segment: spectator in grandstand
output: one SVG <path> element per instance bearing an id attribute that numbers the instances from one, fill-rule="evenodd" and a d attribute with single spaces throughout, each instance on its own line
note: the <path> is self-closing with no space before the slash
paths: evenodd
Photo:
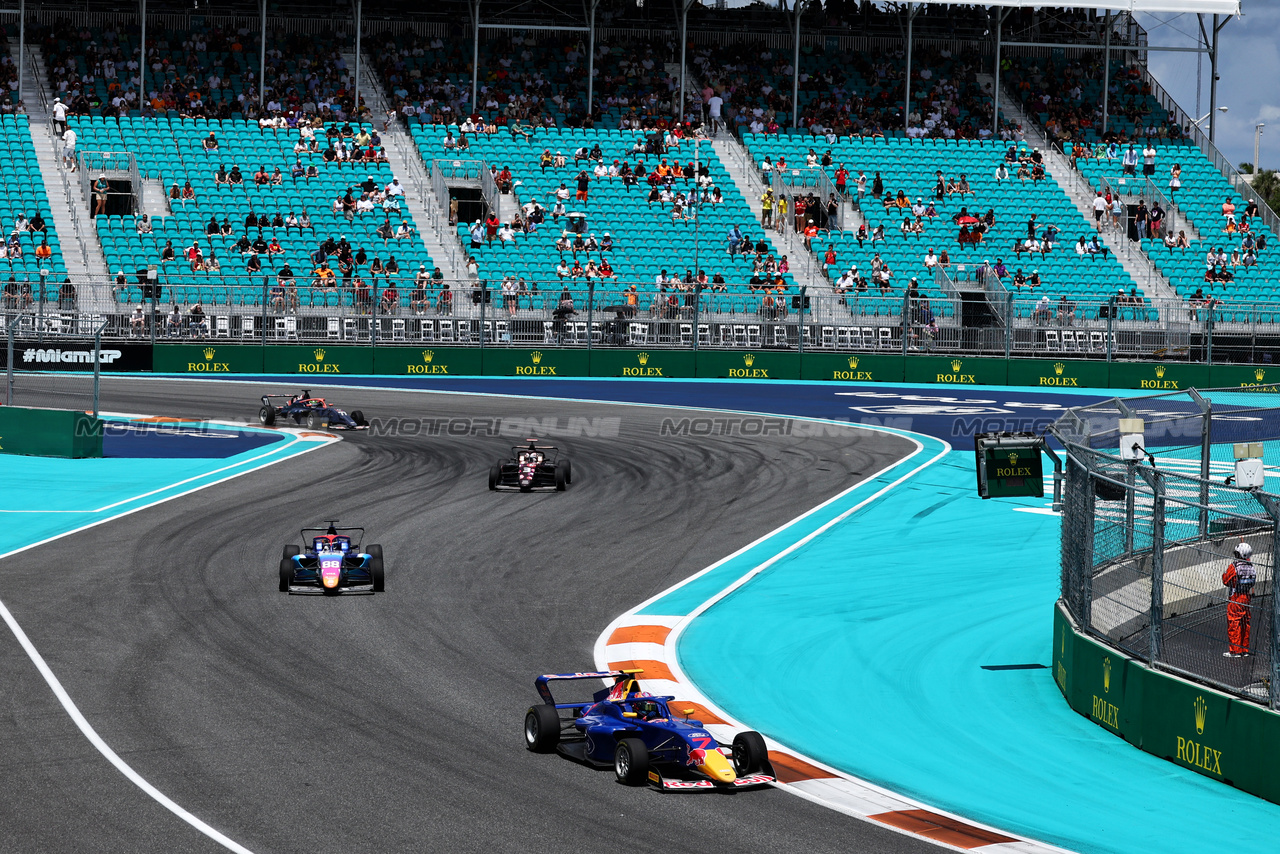
<path id="1" fill-rule="evenodd" d="M 51 111 L 55 133 L 61 136 L 68 130 L 67 121 L 68 108 L 59 98 L 55 97 Z"/>
<path id="2" fill-rule="evenodd" d="M 142 304 L 138 304 L 129 318 L 130 328 L 131 335 L 143 335 L 145 331 L 145 322 L 144 308 Z M 5 290 L 6 296 L 9 291 L 8 283 Z M 123 271 L 120 271 L 120 276 L 124 276 Z M 14 283 L 11 276 L 10 284 Z"/>
<path id="3" fill-rule="evenodd" d="M 212 130 L 203 141 L 202 145 L 205 152 L 215 151 L 219 148 L 219 144 L 215 134 Z"/>
<path id="4" fill-rule="evenodd" d="M 179 305 L 175 303 L 171 306 L 171 310 L 167 317 L 167 334 L 171 337 L 180 337 L 182 330 L 182 313 Z"/>
<path id="5" fill-rule="evenodd" d="M 227 177 L 227 183 L 232 186 L 237 186 L 243 184 L 243 176 L 237 164 L 233 166 Z"/>
<path id="6" fill-rule="evenodd" d="M 206 315 L 201 302 L 197 301 L 191 308 L 188 313 L 188 334 L 192 337 L 204 338 L 208 336 L 208 327 Z"/>
<path id="7" fill-rule="evenodd" d="M 172 240 L 166 240 L 166 243 L 161 252 L 161 264 L 175 260 L 176 255 Z"/>
<path id="8" fill-rule="evenodd" d="M 36 248 L 34 253 L 37 260 L 42 262 L 47 261 L 52 257 L 52 249 L 48 242 L 47 238 L 42 238 L 41 242 Z"/>
<path id="9" fill-rule="evenodd" d="M 400 298 L 397 289 L 389 278 L 381 294 L 379 302 L 379 311 L 384 314 L 394 313 L 400 307 Z"/>
<path id="10" fill-rule="evenodd" d="M 93 185 L 94 216 L 105 215 L 110 185 L 104 173 L 100 175 Z"/>
<path id="11" fill-rule="evenodd" d="M 77 292 L 75 287 L 68 278 L 63 281 L 58 290 L 58 307 L 62 310 L 75 310 L 77 301 Z"/>
<path id="12" fill-rule="evenodd" d="M 61 134 L 63 144 L 62 157 L 64 168 L 74 172 L 78 170 L 78 162 L 75 153 L 77 138 L 75 130 L 68 128 Z"/>
<path id="13" fill-rule="evenodd" d="M 1130 144 L 1125 151 L 1122 160 L 1122 172 L 1126 175 L 1136 175 L 1136 171 L 1140 156 L 1134 145 Z"/>
<path id="14" fill-rule="evenodd" d="M 136 222 L 136 232 L 138 235 L 151 234 L 153 231 L 152 225 L 147 214 L 143 214 Z"/>

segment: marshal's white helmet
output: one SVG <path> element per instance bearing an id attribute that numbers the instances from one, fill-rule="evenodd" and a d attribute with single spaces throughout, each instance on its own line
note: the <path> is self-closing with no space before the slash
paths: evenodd
<path id="1" fill-rule="evenodd" d="M 1246 542 L 1241 542 L 1235 547 L 1234 552 L 1235 556 L 1242 559 L 1247 560 L 1251 558 L 1253 551 L 1251 545 Z"/>

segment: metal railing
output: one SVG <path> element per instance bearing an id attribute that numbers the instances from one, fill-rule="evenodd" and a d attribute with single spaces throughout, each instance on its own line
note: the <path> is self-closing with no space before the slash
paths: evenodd
<path id="1" fill-rule="evenodd" d="M 1242 488 L 1233 484 L 1232 443 L 1273 441 L 1280 437 L 1280 409 L 1258 405 L 1257 390 L 1228 389 L 1113 401 L 1069 411 L 1050 429 L 1065 447 L 1067 459 L 1063 494 L 1062 601 L 1086 632 L 1137 659 L 1250 700 L 1280 709 L 1280 644 L 1273 582 L 1280 523 L 1280 499 L 1260 487 Z M 1228 587 L 1222 581 L 1240 543 L 1249 543 L 1256 584 Z M 1262 462 L 1267 476 L 1276 477 L 1280 451 L 1269 448 Z M 1141 442 L 1137 441 L 1123 418 L 1141 418 Z M 1280 393 L 1280 386 L 1260 389 Z"/>
<path id="2" fill-rule="evenodd" d="M 1280 236 L 1280 217 L 1269 206 L 1266 200 L 1256 192 L 1231 162 L 1193 119 L 1160 84 L 1144 64 L 1142 71 L 1144 82 L 1150 86 L 1153 95 L 1161 106 L 1173 114 L 1178 122 L 1184 129 L 1189 128 L 1191 139 L 1238 193 L 1247 201 L 1252 201 L 1257 204 L 1262 222 L 1272 234 Z"/>
<path id="3" fill-rule="evenodd" d="M 913 296 L 898 289 L 885 292 L 869 284 L 842 294 L 829 287 L 791 289 L 787 291 L 670 287 L 658 290 L 651 282 L 577 279 L 531 281 L 472 278 L 425 281 L 420 288 L 411 274 L 371 277 L 364 288 L 355 280 L 319 288 L 307 277 L 282 282 L 275 274 L 239 278 L 206 273 L 165 273 L 152 288 L 142 271 L 122 283 L 91 276 L 67 276 L 68 282 L 31 283 L 27 296 L 7 284 L 0 296 L 0 315 L 28 317 L 26 331 L 83 334 L 97 316 L 107 321 L 107 338 L 219 337 L 249 340 L 346 340 L 376 343 L 440 334 L 442 320 L 455 331 L 459 322 L 503 321 L 510 336 L 494 341 L 545 343 L 547 325 L 571 318 L 598 339 L 620 311 L 626 321 L 651 325 L 678 320 L 710 325 L 708 346 L 735 346 L 732 326 L 786 325 L 786 333 L 763 332 L 750 346 L 807 346 L 838 351 L 864 349 L 903 353 L 928 349 L 944 354 L 1213 363 L 1269 363 L 1280 348 L 1280 303 L 1191 303 L 1180 300 L 1069 299 L 1055 293 L 1050 282 L 1043 291 L 1012 290 L 992 275 L 966 284 L 967 271 L 953 269 L 936 273 L 931 295 Z M 648 346 L 692 346 L 670 331 L 641 336 Z M 198 302 L 203 325 L 193 328 L 189 316 Z M 566 290 L 574 314 L 558 316 Z M 166 319 L 175 304 L 182 319 L 171 326 Z M 476 336 L 464 336 L 461 343 L 480 343 Z M 729 326 L 728 338 L 713 330 Z M 78 295 L 110 294 L 102 299 Z"/>

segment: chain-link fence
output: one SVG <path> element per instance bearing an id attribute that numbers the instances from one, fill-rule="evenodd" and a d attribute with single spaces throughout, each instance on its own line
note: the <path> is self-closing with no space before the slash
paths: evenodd
<path id="1" fill-rule="evenodd" d="M 778 288 L 762 279 L 758 286 L 727 286 L 710 278 L 704 283 L 642 281 L 626 278 L 534 280 L 519 277 L 438 279 L 423 269 L 367 277 L 318 277 L 307 271 L 266 270 L 254 277 L 139 269 L 108 276 L 15 277 L 0 289 L 0 312 L 27 314 L 31 330 L 84 332 L 105 318 L 107 339 L 219 336 L 234 339 L 346 340 L 379 343 L 401 337 L 414 341 L 445 338 L 461 319 L 475 324 L 457 343 L 477 343 L 484 327 L 499 341 L 496 324 L 504 323 L 513 343 L 547 344 L 544 324 L 569 317 L 576 323 L 589 323 L 595 344 L 617 339 L 611 320 L 645 323 L 677 319 L 705 325 L 698 346 L 801 346 L 840 351 L 874 350 L 1067 359 L 1134 360 L 1198 363 L 1268 363 L 1280 355 L 1280 305 L 1253 304 L 1207 309 L 1172 300 L 1133 304 L 1118 296 L 1105 299 L 1066 298 L 1049 287 L 1031 291 L 964 285 L 972 271 L 936 276 L 933 289 L 882 289 L 867 281 L 845 282 L 837 272 L 823 288 Z M 692 346 L 692 337 L 653 330 L 643 346 Z"/>
<path id="2" fill-rule="evenodd" d="M 6 317 L 3 325 L 4 339 L 0 354 L 4 383 L 1 402 L 7 406 L 87 411 L 95 416 L 99 414 L 100 373 L 104 363 L 110 364 L 123 356 L 123 351 L 102 344 L 102 334 L 106 324 L 100 319 L 97 326 L 86 325 L 84 334 L 64 333 L 28 336 L 24 316 Z"/>
<path id="3" fill-rule="evenodd" d="M 1067 452 L 1063 496 L 1062 601 L 1084 630 L 1135 658 L 1248 699 L 1280 709 L 1280 686 L 1275 677 L 1280 658 L 1276 634 L 1277 616 L 1272 584 L 1280 525 L 1280 499 L 1266 490 L 1268 478 L 1280 477 L 1280 449 L 1271 449 L 1280 439 L 1280 408 L 1258 406 L 1257 397 L 1235 390 L 1191 392 L 1172 395 L 1111 401 L 1069 411 L 1052 428 Z M 1245 488 L 1236 485 L 1236 443 L 1263 443 L 1263 486 Z M 1240 563 L 1235 551 L 1242 542 L 1251 547 L 1255 583 L 1229 585 L 1228 566 Z M 1122 454 L 1121 429 L 1129 436 L 1134 424 L 1120 424 L 1121 419 L 1142 419 L 1143 452 Z M 1239 454 L 1257 456 L 1257 448 Z"/>

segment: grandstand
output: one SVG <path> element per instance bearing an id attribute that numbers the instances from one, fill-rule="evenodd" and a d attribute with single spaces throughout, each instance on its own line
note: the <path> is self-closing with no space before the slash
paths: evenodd
<path id="1" fill-rule="evenodd" d="M 102 14 L 87 28 L 67 13 L 43 9 L 27 31 L 44 91 L 68 103 L 82 158 L 97 152 L 128 153 L 142 178 L 133 211 L 100 216 L 82 242 L 111 269 L 110 280 L 80 286 L 111 290 L 120 329 L 152 266 L 166 301 L 206 303 L 231 316 L 266 310 L 331 330 L 334 317 L 379 312 L 423 319 L 446 310 L 470 318 L 492 303 L 478 292 L 502 289 L 513 318 L 539 331 L 566 289 L 577 307 L 624 304 L 642 320 L 662 320 L 669 305 L 709 326 L 746 318 L 787 327 L 768 339 L 780 345 L 915 347 L 932 320 L 931 340 L 962 349 L 1054 349 L 1047 327 L 1080 326 L 1080 340 L 1137 352 L 1188 337 L 1183 320 L 1268 323 L 1275 313 L 1245 305 L 1269 299 L 1276 272 L 1274 214 L 1264 208 L 1250 217 L 1251 238 L 1223 230 L 1223 201 L 1246 212 L 1253 197 L 1141 64 L 1145 33 L 1126 15 L 1020 9 L 1001 15 L 1001 36 L 1047 39 L 1056 50 L 1005 46 L 998 70 L 981 14 L 932 5 L 910 17 L 919 43 L 912 52 L 893 12 L 827 10 L 796 43 L 791 12 L 693 9 L 682 33 L 645 12 L 614 4 L 588 37 L 573 12 L 548 8 L 521 30 L 501 6 L 486 7 L 491 26 L 474 39 L 444 10 L 409 25 L 389 16 L 367 25 L 360 55 L 347 25 L 280 17 L 264 43 L 253 17 L 158 18 L 143 36 L 129 15 Z M 1094 190 L 1155 205 L 1187 236 L 1190 247 L 1173 246 L 1176 235 L 1095 224 L 1089 205 Z M 370 135 L 357 162 L 325 155 L 329 134 Z M 1129 143 L 1157 152 L 1154 175 L 1123 174 Z M 442 275 L 418 277 L 440 265 L 467 299 L 441 307 Z M 1204 280 L 1206 252 L 1221 245 L 1230 277 Z M 346 238 L 354 261 L 315 254 L 326 241 Z M 573 250 L 576 231 L 614 243 L 610 251 Z M 9 216 L 41 201 L 31 165 L 31 195 L 6 201 Z M 765 218 L 764 188 L 787 203 L 789 216 Z M 397 288 L 390 304 L 357 294 L 361 284 Z M 384 212 L 381 195 L 393 180 L 412 191 Z M 729 253 L 727 237 L 735 227 L 751 240 L 747 253 Z M 6 132 L 30 146 L 21 115 L 6 115 Z M 315 126 L 319 150 L 297 150 L 302 126 Z M 829 326 L 875 329 L 871 337 L 826 335 Z M 287 264 L 294 278 L 285 300 L 272 295 Z M 1025 252 L 1030 231 L 1042 245 L 1047 229 L 1055 237 L 1047 251 Z M 274 224 L 307 211 L 312 231 Z M 336 288 L 312 288 L 325 265 L 336 273 Z M 215 179 L 221 165 L 244 171 L 237 185 Z M 648 177 L 664 161 L 682 167 L 668 180 Z M 610 172 L 615 163 L 646 174 L 634 183 Z M 395 233 L 404 219 L 410 237 L 385 239 L 384 219 Z M 54 235 L 52 273 L 67 278 Z M 795 218 L 795 202 L 811 192 L 809 215 Z M 201 270 L 183 255 L 194 243 L 202 254 Z M 394 253 L 399 271 L 371 273 Z M 252 251 L 260 231 L 277 251 Z M 257 334 L 251 322 L 229 325 L 233 333 Z M 268 224 L 244 228 L 250 209 Z M 1179 164 L 1180 187 L 1168 184 L 1172 164 Z M 145 87 L 135 64 L 145 48 Z M 1107 32 L 1111 63 L 1098 49 Z M 709 333 L 702 343 L 732 341 Z"/>

